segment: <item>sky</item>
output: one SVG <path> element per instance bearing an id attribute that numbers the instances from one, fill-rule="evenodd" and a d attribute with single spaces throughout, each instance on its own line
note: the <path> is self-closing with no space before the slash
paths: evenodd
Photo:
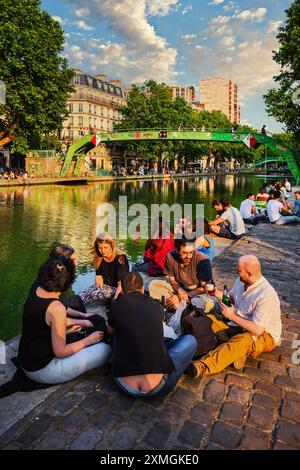
<path id="1" fill-rule="evenodd" d="M 281 132 L 282 125 L 266 115 L 263 94 L 274 85 L 273 77 L 278 73 L 279 67 L 273 59 L 272 51 L 278 49 L 277 30 L 286 21 L 285 9 L 290 6 L 292 0 L 88 0 L 42 0 L 42 7 L 59 21 L 65 32 L 65 42 L 64 55 L 68 58 L 70 67 L 76 67 L 89 74 L 105 74 L 110 79 L 121 79 L 124 86 L 128 87 L 133 83 L 140 84 L 150 78 L 172 85 L 194 86 L 196 90 L 196 99 L 201 101 L 199 86 L 199 80 L 214 76 L 226 76 L 236 81 L 239 87 L 239 95 L 242 122 L 260 129 L 264 123 L 270 132 Z"/>

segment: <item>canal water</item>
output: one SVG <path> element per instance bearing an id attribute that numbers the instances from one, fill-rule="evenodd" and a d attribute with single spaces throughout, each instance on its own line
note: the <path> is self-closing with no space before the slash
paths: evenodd
<path id="1" fill-rule="evenodd" d="M 60 185 L 7 188 L 0 189 L 0 238 L 1 242 L 0 259 L 0 340 L 6 340 L 18 334 L 21 329 L 22 307 L 30 286 L 36 276 L 38 268 L 46 258 L 53 245 L 62 242 L 72 245 L 76 251 L 79 264 L 77 278 L 73 286 L 73 292 L 77 293 L 94 282 L 94 274 L 89 251 L 96 234 L 96 227 L 99 220 L 96 215 L 97 207 L 104 202 L 112 203 L 118 211 L 119 196 L 128 196 L 128 206 L 134 203 L 142 203 L 148 207 L 152 204 L 205 204 L 205 217 L 211 218 L 215 215 L 210 203 L 214 198 L 226 195 L 234 206 L 238 206 L 248 192 L 256 192 L 262 181 L 255 176 L 243 177 L 229 175 L 221 176 L 183 178 L 173 180 L 110 182 L 96 183 L 89 185 L 64 186 Z M 142 260 L 144 242 L 138 243 L 131 240 L 121 241 L 121 247 L 128 255 L 131 262 Z"/>

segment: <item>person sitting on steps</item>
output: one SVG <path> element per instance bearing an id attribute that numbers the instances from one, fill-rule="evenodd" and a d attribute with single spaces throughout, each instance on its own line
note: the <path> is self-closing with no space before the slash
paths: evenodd
<path id="1" fill-rule="evenodd" d="M 217 290 L 215 295 L 219 298 L 224 319 L 237 324 L 230 328 L 225 321 L 217 320 L 214 315 L 208 315 L 213 321 L 213 331 L 222 332 L 225 337 L 225 342 L 195 363 L 198 369 L 198 376 L 205 376 L 217 373 L 221 371 L 231 364 L 238 369 L 242 369 L 248 356 L 257 357 L 262 353 L 273 351 L 280 342 L 282 329 L 280 303 L 277 293 L 268 281 L 263 277 L 259 260 L 255 256 L 245 255 L 238 260 L 238 272 L 239 276 L 230 292 L 231 307 L 226 306 L 222 301 L 223 293 Z"/>

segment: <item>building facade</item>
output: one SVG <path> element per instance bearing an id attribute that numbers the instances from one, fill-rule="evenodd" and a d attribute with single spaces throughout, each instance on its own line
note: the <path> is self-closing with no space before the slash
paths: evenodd
<path id="1" fill-rule="evenodd" d="M 180 97 L 184 99 L 189 103 L 192 103 L 195 99 L 195 88 L 192 86 L 188 87 L 180 86 L 171 86 L 172 94 L 172 98 L 175 99 L 176 97 Z"/>
<path id="2" fill-rule="evenodd" d="M 226 77 L 212 77 L 200 81 L 200 88 L 201 102 L 204 103 L 205 110 L 209 111 L 218 110 L 224 113 L 232 123 L 240 123 L 240 107 L 238 103 L 238 85 L 233 81 Z"/>
<path id="3" fill-rule="evenodd" d="M 112 132 L 114 125 L 120 122 L 122 118 L 120 108 L 126 105 L 126 100 L 127 96 L 125 91 L 121 86 L 121 82 L 118 80 L 108 81 L 106 75 L 91 76 L 75 69 L 74 86 L 76 90 L 69 99 L 67 104 L 69 112 L 69 116 L 64 123 L 60 138 L 62 145 L 66 147 L 78 140 L 85 135 L 97 132 Z M 111 160 L 105 145 L 100 145 L 88 153 L 88 161 L 93 168 L 111 170 Z"/>

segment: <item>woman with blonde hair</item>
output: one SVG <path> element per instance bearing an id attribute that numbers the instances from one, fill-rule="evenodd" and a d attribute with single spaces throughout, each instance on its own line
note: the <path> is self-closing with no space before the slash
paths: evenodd
<path id="1" fill-rule="evenodd" d="M 122 290 L 121 283 L 122 280 L 129 271 L 129 264 L 126 255 L 119 253 L 115 240 L 112 239 L 108 233 L 100 233 L 96 238 L 93 247 L 91 251 L 93 256 L 93 264 L 96 271 L 96 275 L 95 284 L 81 292 L 79 295 L 82 300 L 85 304 L 98 300 L 103 300 L 107 301 L 117 297 Z"/>

